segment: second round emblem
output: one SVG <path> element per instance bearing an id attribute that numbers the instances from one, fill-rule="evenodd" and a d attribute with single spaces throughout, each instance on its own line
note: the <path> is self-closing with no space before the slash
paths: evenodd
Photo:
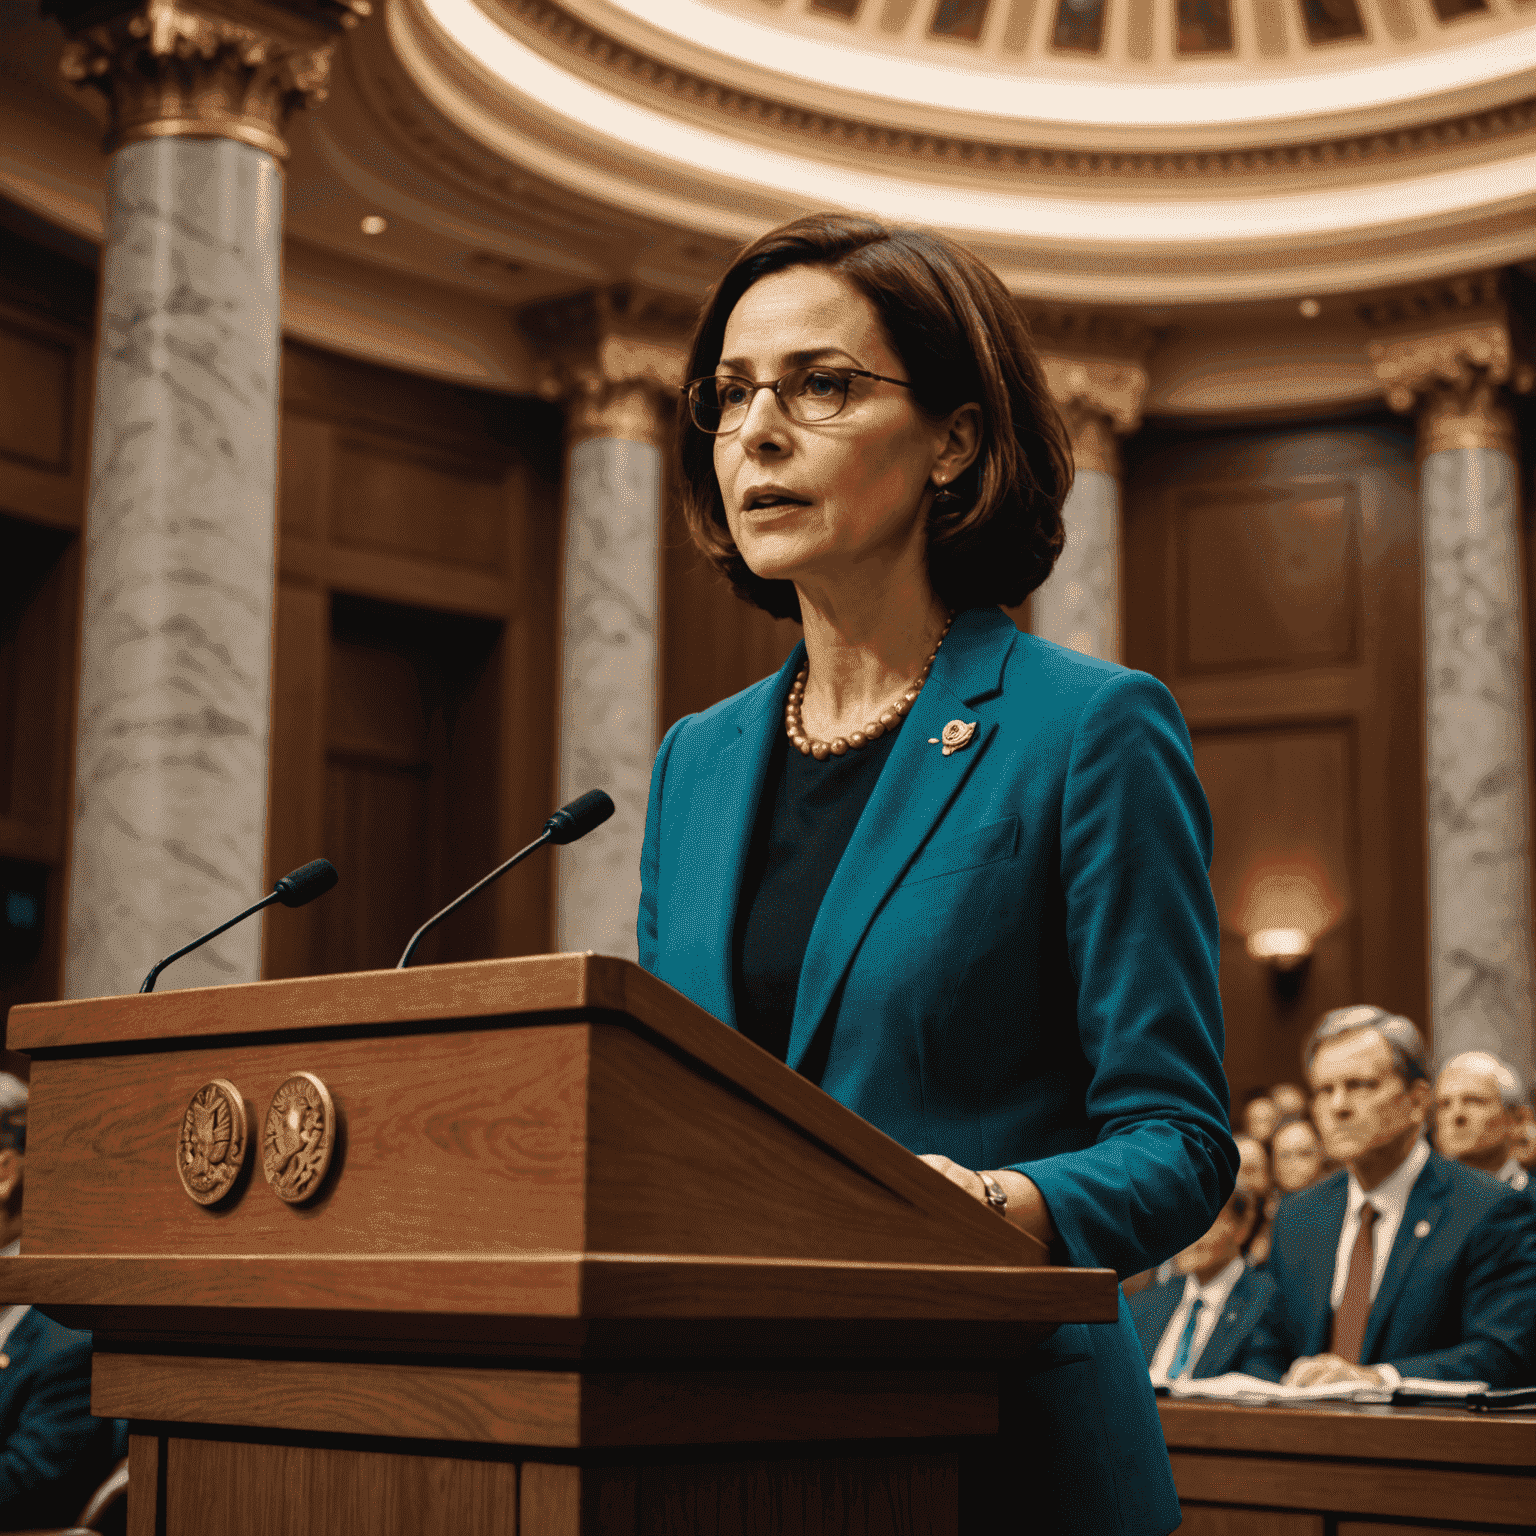
<path id="1" fill-rule="evenodd" d="M 322 1080 L 312 1072 L 298 1072 L 282 1083 L 275 1093 L 266 1116 L 262 1143 L 264 1175 L 278 1197 L 289 1204 L 299 1204 L 311 1198 L 318 1190 L 329 1166 L 334 1145 L 336 1116 L 331 1095 Z"/>

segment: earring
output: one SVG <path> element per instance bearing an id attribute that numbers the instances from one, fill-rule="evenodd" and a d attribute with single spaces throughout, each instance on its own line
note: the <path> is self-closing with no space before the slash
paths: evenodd
<path id="1" fill-rule="evenodd" d="M 933 505 L 948 504 L 959 501 L 959 494 L 947 487 L 945 480 L 940 479 L 935 481 L 937 487 L 933 499 Z"/>

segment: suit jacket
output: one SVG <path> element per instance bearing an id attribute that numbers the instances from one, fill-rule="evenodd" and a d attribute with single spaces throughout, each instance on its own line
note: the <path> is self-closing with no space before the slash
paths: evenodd
<path id="1" fill-rule="evenodd" d="M 1275 1288 L 1274 1281 L 1261 1270 L 1246 1268 L 1229 1295 L 1226 1305 L 1190 1374 L 1196 1378 L 1215 1377 L 1233 1369 L 1251 1333 L 1264 1314 Z M 1128 1307 L 1149 1368 L 1164 1333 L 1185 1292 L 1185 1277 L 1177 1274 L 1168 1281 L 1148 1287 L 1128 1299 Z"/>
<path id="2" fill-rule="evenodd" d="M 1413 1186 L 1368 1318 L 1361 1354 L 1362 1364 L 1390 1363 L 1405 1377 L 1486 1381 L 1495 1388 L 1536 1383 L 1536 1203 L 1487 1175 L 1433 1153 Z M 1278 1381 L 1294 1359 L 1328 1352 L 1331 1329 L 1331 1287 L 1347 1201 L 1347 1170 L 1340 1170 L 1319 1184 L 1284 1199 L 1276 1216 L 1269 1270 L 1278 1287 L 1237 1368 Z"/>
<path id="3" fill-rule="evenodd" d="M 9 1363 L 0 1371 L 0 1529 L 11 1530 L 71 1526 L 126 1446 L 115 1421 L 93 1417 L 90 1411 L 91 1334 L 63 1328 L 34 1307 L 17 1323 L 3 1349 Z"/>
<path id="4" fill-rule="evenodd" d="M 1155 679 L 1021 634 L 999 609 L 958 615 L 884 768 L 821 905 L 805 952 L 786 1060 L 914 1153 L 939 1152 L 972 1169 L 1016 1167 L 1042 1190 L 1067 1262 L 1137 1273 L 1177 1251 L 1209 1228 L 1232 1186 L 1237 1158 L 1228 1130 L 1217 975 L 1218 925 L 1207 874 L 1212 829 L 1180 712 Z M 739 889 L 765 770 L 802 645 L 775 676 L 669 730 L 655 761 L 643 853 L 639 935 L 640 963 L 728 1025 L 735 1022 L 731 952 Z M 1046 1475 L 1030 1481 L 1029 1515 L 1054 1533 L 1167 1533 L 1180 1518 L 1145 1363 L 1123 1303 L 1118 1325 L 1061 1327 L 1026 1365 L 1004 1415 Z M 977 724 L 969 745 L 947 757 L 933 741 L 953 718 Z"/>

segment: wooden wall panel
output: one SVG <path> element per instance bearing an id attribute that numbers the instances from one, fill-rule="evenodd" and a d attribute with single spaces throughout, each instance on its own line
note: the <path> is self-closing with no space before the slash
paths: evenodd
<path id="1" fill-rule="evenodd" d="M 1299 1076 L 1298 1045 L 1325 1008 L 1371 1000 L 1427 1023 L 1419 539 L 1411 431 L 1404 422 L 1373 422 L 1188 437 L 1147 428 L 1127 449 L 1126 548 L 1127 662 L 1159 676 L 1173 691 L 1190 725 L 1215 827 L 1213 882 L 1223 923 L 1222 988 L 1228 1038 L 1227 1072 L 1234 1092 Z M 1268 970 L 1245 953 L 1246 932 L 1260 925 L 1318 927 L 1313 958 L 1294 994 L 1277 989 Z M 1320 923 L 1279 920 L 1298 905 L 1327 915 Z M 1272 913 L 1252 906 L 1261 887 Z"/>
<path id="2" fill-rule="evenodd" d="M 0 227 L 0 1017 L 15 1003 L 55 997 L 60 983 L 73 734 L 79 593 L 79 530 L 83 522 L 87 479 L 94 275 L 86 267 L 10 228 Z M 4 1066 L 26 1073 L 25 1061 L 12 1058 Z"/>
<path id="3" fill-rule="evenodd" d="M 343 883 L 317 907 L 268 921 L 265 974 L 288 975 L 392 964 L 415 926 L 535 834 L 552 807 L 554 585 L 560 469 L 558 413 L 542 403 L 461 390 L 289 344 L 284 354 L 279 629 L 276 644 L 271 861 L 274 875 L 321 852 L 338 864 Z M 551 930 L 549 870 L 534 864 L 447 923 L 419 952 L 421 962 L 545 951 Z"/>
<path id="4" fill-rule="evenodd" d="M 1351 664 L 1358 659 L 1360 604 L 1358 501 L 1351 484 L 1303 489 L 1234 485 L 1192 488 L 1177 498 L 1178 618 L 1178 670 L 1183 677 L 1208 672 Z"/>

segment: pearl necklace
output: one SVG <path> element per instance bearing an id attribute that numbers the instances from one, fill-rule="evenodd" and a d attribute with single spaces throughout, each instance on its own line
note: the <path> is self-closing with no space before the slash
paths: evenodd
<path id="1" fill-rule="evenodd" d="M 877 719 L 867 722 L 863 729 L 850 732 L 847 737 L 838 737 L 830 742 L 808 738 L 801 723 L 801 708 L 809 669 L 801 668 L 794 681 L 785 706 L 785 725 L 789 739 L 802 755 L 809 755 L 818 761 L 825 761 L 828 756 L 843 756 L 850 748 L 858 749 L 899 726 L 919 695 L 952 622 L 952 617 L 945 625 L 939 639 L 917 678 L 906 690 L 897 702 L 881 712 Z"/>

